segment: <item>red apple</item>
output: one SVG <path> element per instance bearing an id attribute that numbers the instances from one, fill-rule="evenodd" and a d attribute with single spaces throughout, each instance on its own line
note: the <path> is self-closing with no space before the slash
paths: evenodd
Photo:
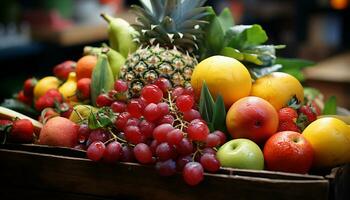
<path id="1" fill-rule="evenodd" d="M 79 126 L 73 122 L 66 118 L 62 117 L 54 117 L 50 119 L 49 119 L 42 129 L 41 130 L 39 138 L 39 144 L 42 144 L 51 146 L 55 146 L 72 147 L 76 146 L 77 142 Z"/>
<path id="2" fill-rule="evenodd" d="M 227 128 L 229 132 L 233 138 L 246 138 L 251 140 L 258 144 L 261 144 L 267 140 L 272 135 L 277 132 L 278 124 L 278 115 L 276 111 L 272 105 L 264 99 L 257 97 L 249 96 L 241 99 L 234 103 L 230 108 L 227 114 L 226 121 Z"/>
<path id="3" fill-rule="evenodd" d="M 299 173 L 303 174 L 308 172 L 312 165 L 313 159 L 313 150 L 311 145 L 300 133 L 292 131 L 283 131 L 277 133 L 270 138 L 269 138 L 264 147 L 263 151 L 265 160 L 266 168 L 269 170 L 286 172 Z"/>
<path id="4" fill-rule="evenodd" d="M 70 72 L 74 72 L 76 67 L 76 62 L 68 60 L 55 66 L 53 70 L 54 76 L 62 80 L 66 80 L 67 79 Z"/>

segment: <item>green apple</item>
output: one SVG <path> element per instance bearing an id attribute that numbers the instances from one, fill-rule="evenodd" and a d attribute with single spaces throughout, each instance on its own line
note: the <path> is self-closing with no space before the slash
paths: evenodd
<path id="1" fill-rule="evenodd" d="M 260 170 L 264 169 L 264 159 L 263 154 L 261 150 L 257 144 L 252 141 L 248 139 L 235 139 L 225 143 L 225 144 L 220 147 L 216 155 L 218 159 L 223 167 L 228 167 L 246 169 L 253 169 Z"/>

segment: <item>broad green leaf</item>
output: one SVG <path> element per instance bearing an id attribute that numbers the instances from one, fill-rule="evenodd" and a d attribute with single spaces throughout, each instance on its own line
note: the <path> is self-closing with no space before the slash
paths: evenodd
<path id="1" fill-rule="evenodd" d="M 338 113 L 336 113 L 337 111 L 336 98 L 335 96 L 331 96 L 326 102 L 322 113 L 324 115 L 334 115 Z"/>
<path id="2" fill-rule="evenodd" d="M 260 25 L 255 24 L 253 25 L 237 25 L 230 28 L 226 33 L 225 38 L 225 42 L 226 46 L 233 47 L 233 48 L 242 49 L 246 48 L 250 46 L 259 45 L 266 42 L 268 38 L 266 33 L 262 28 Z"/>
<path id="3" fill-rule="evenodd" d="M 286 58 L 278 58 L 275 60 L 275 64 L 281 64 L 283 67 L 280 71 L 290 74 L 297 78 L 299 81 L 303 81 L 304 80 L 304 76 L 301 70 L 304 68 L 313 66 L 315 63 L 311 61 L 307 60 L 300 59 Z"/>
<path id="4" fill-rule="evenodd" d="M 227 30 L 233 26 L 234 26 L 234 20 L 231 12 L 229 8 L 225 8 L 220 14 L 218 17 L 218 19 L 221 25 L 223 31 L 225 34 Z"/>
<path id="5" fill-rule="evenodd" d="M 93 129 L 92 130 L 96 129 L 101 128 L 101 127 L 98 122 L 97 118 L 96 117 L 94 112 L 93 114 L 92 110 L 88 118 L 88 125 L 89 129 Z"/>
<path id="6" fill-rule="evenodd" d="M 225 47 L 225 49 L 224 47 L 220 53 L 220 55 L 226 56 L 229 57 L 234 58 L 241 61 L 244 60 L 244 56 L 239 50 L 229 47 Z"/>
<path id="7" fill-rule="evenodd" d="M 275 60 L 275 64 L 280 64 L 284 67 L 282 68 L 296 68 L 301 69 L 307 67 L 309 67 L 315 65 L 315 62 L 307 60 L 302 59 L 288 58 L 283 58 L 279 57 Z"/>
<path id="8" fill-rule="evenodd" d="M 218 95 L 216 99 L 215 105 L 214 107 L 212 123 L 213 125 L 213 130 L 211 130 L 211 132 L 217 130 L 219 130 L 225 133 L 227 132 L 226 125 L 226 114 L 225 105 L 223 99 L 221 95 Z"/>
<path id="9" fill-rule="evenodd" d="M 199 106 L 199 111 L 202 117 L 206 122 L 210 123 L 212 122 L 212 118 L 214 107 L 214 102 L 209 90 L 204 80 L 203 83 L 201 91 Z"/>
<path id="10" fill-rule="evenodd" d="M 210 49 L 215 52 L 219 52 L 223 47 L 224 39 L 224 32 L 219 21 L 217 17 L 214 17 L 210 24 L 208 34 L 207 32 L 206 40 L 208 47 L 206 48 L 210 48 Z"/>

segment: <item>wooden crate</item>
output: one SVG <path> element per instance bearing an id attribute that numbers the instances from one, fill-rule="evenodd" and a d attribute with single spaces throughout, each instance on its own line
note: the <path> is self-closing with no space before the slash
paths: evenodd
<path id="1" fill-rule="evenodd" d="M 265 171 L 229 169 L 223 169 L 217 174 L 205 174 L 205 179 L 199 186 L 191 187 L 185 184 L 180 173 L 172 177 L 160 177 L 152 166 L 144 166 L 133 163 L 120 163 L 113 165 L 93 162 L 85 158 L 85 152 L 70 149 L 33 145 L 0 145 L 0 185 L 0 199 L 38 199 L 83 199 L 87 200 L 94 199 L 181 199 L 185 200 L 202 199 L 233 199 L 237 200 L 242 199 L 283 199 L 287 200 L 312 199 L 322 200 L 340 198 L 339 194 L 343 195 L 345 187 L 350 186 L 345 184 L 346 180 L 340 184 L 338 180 L 345 178 L 344 173 L 347 169 L 347 179 L 349 175 L 349 168 L 338 168 L 327 176 L 305 175 Z"/>

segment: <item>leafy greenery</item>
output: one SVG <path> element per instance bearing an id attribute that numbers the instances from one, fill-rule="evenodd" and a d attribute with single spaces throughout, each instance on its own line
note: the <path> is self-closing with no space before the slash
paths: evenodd
<path id="1" fill-rule="evenodd" d="M 219 130 L 226 133 L 227 132 L 226 127 L 226 112 L 224 103 L 223 99 L 221 95 L 218 95 L 215 102 L 214 101 L 206 84 L 204 80 L 202 87 L 199 105 L 199 110 L 202 117 L 207 123 L 210 130 L 212 132 L 216 130 Z"/>
<path id="2" fill-rule="evenodd" d="M 335 115 L 336 113 L 337 107 L 336 102 L 336 98 L 335 96 L 331 96 L 326 102 L 322 113 L 324 115 Z"/>
<path id="3" fill-rule="evenodd" d="M 210 23 L 207 29 L 205 41 L 201 50 L 201 60 L 214 55 L 222 55 L 234 58 L 244 63 L 248 68 L 254 78 L 258 78 L 269 73 L 276 71 L 282 71 L 291 74 L 300 80 L 304 79 L 300 69 L 313 65 L 314 63 L 309 61 L 298 59 L 276 58 L 276 50 L 285 48 L 285 45 L 270 45 L 264 44 L 268 41 L 268 37 L 264 29 L 259 24 L 247 25 L 235 25 L 234 20 L 230 11 L 228 8 L 224 9 L 218 16 L 212 8 L 208 8 L 211 15 Z"/>
<path id="4" fill-rule="evenodd" d="M 89 129 L 107 128 L 108 127 L 113 124 L 114 119 L 115 121 L 115 116 L 112 110 L 108 107 L 105 107 L 100 109 L 95 113 L 91 111 L 91 112 L 88 118 L 88 125 Z"/>

